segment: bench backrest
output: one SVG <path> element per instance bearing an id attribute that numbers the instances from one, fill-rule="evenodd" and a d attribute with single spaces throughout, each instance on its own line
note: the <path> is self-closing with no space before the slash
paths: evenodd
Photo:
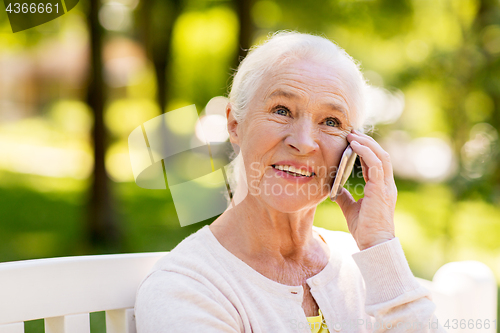
<path id="1" fill-rule="evenodd" d="M 489 333 L 496 333 L 498 325 L 497 312 L 497 298 L 498 288 L 494 274 L 488 266 L 478 261 L 461 261 L 447 263 L 438 269 L 433 278 L 433 282 L 417 278 L 422 285 L 431 291 L 433 300 L 436 305 L 435 314 L 440 324 L 450 333 L 482 332 Z"/>
<path id="2" fill-rule="evenodd" d="M 168 253 L 166 252 L 86 256 L 54 258 L 0 263 L 0 333 L 24 333 L 24 321 L 45 318 L 45 333 L 90 333 L 89 312 L 106 311 L 106 333 L 134 333 L 135 329 L 133 310 L 137 288 L 157 260 Z"/>

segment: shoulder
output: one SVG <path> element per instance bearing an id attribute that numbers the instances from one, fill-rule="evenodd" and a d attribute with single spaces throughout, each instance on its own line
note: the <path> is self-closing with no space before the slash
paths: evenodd
<path id="1" fill-rule="evenodd" d="M 209 244 L 208 226 L 204 226 L 196 232 L 190 235 L 183 240 L 173 249 L 155 263 L 150 272 L 143 282 L 148 280 L 157 271 L 176 273 L 177 274 L 156 274 L 157 277 L 161 276 L 166 279 L 180 279 L 182 275 L 190 278 L 193 280 L 199 280 L 201 275 L 206 275 L 214 271 L 219 263 Z"/>
<path id="2" fill-rule="evenodd" d="M 239 318 L 236 311 L 225 295 L 220 289 L 222 268 L 207 242 L 206 235 L 206 229 L 203 228 L 187 237 L 170 252 L 159 260 L 153 267 L 149 274 L 141 283 L 137 291 L 135 308 L 138 331 L 145 332 L 160 332 L 159 327 L 168 328 L 167 332 L 180 332 L 185 330 L 187 326 L 200 328 L 200 331 L 215 332 L 215 327 L 219 327 L 219 332 L 235 332 L 240 326 Z"/>
<path id="3" fill-rule="evenodd" d="M 207 225 L 197 231 L 184 239 L 171 251 L 155 263 L 148 275 L 142 282 L 138 289 L 138 295 L 154 288 L 167 288 L 166 291 L 175 293 L 178 290 L 184 290 L 195 285 L 205 292 L 217 298 L 224 299 L 223 295 L 231 294 L 231 290 L 228 286 L 228 280 L 235 279 L 235 272 L 227 256 L 217 245 L 217 241 Z"/>
<path id="4" fill-rule="evenodd" d="M 217 303 L 218 294 L 207 285 L 197 279 L 181 273 L 163 270 L 156 270 L 147 277 L 140 286 L 136 301 L 136 307 L 146 307 L 150 309 L 159 308 L 166 308 L 181 302 L 185 302 L 195 304 L 205 304 L 213 302 Z"/>
<path id="5" fill-rule="evenodd" d="M 169 271 L 157 270 L 150 275 L 142 284 L 136 298 L 134 310 L 136 321 L 137 331 L 143 333 L 198 331 L 209 332 L 222 332 L 235 333 L 241 331 L 241 320 L 235 308 L 215 290 L 197 280 L 185 275 Z"/>

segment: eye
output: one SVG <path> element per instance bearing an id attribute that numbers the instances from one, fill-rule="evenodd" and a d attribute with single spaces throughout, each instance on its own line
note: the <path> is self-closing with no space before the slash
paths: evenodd
<path id="1" fill-rule="evenodd" d="M 283 106 L 277 106 L 274 110 L 275 113 L 284 116 L 289 116 L 290 114 L 290 110 L 287 108 Z"/>
<path id="2" fill-rule="evenodd" d="M 327 118 L 324 123 L 325 123 L 325 125 L 333 127 L 336 127 L 340 126 L 340 121 L 336 118 Z"/>

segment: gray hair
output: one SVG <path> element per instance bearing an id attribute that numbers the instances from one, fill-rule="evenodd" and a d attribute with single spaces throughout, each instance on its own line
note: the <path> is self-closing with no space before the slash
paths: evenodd
<path id="1" fill-rule="evenodd" d="M 353 119 L 353 127 L 361 132 L 371 130 L 374 126 L 366 124 L 366 102 L 365 95 L 368 85 L 360 69 L 360 63 L 355 60 L 336 44 L 328 39 L 319 36 L 291 31 L 280 31 L 273 34 L 262 44 L 251 48 L 248 54 L 240 64 L 234 75 L 229 94 L 229 98 L 235 118 L 239 123 L 243 121 L 248 111 L 248 106 L 266 73 L 280 65 L 297 60 L 308 59 L 335 68 L 343 79 L 348 90 L 349 118 Z M 229 166 L 228 178 L 233 194 L 238 184 L 246 180 L 241 151 Z"/>

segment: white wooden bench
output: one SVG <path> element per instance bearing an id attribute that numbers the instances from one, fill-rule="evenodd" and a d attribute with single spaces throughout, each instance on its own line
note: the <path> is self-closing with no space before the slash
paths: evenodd
<path id="1" fill-rule="evenodd" d="M 165 251 L 155 253 L 148 253 L 68 257 L 0 263 L 0 333 L 24 333 L 24 321 L 44 318 L 45 333 L 90 333 L 89 312 L 106 311 L 106 333 L 135 333 L 135 325 L 133 310 L 137 288 L 157 260 L 167 253 Z"/>
<path id="2" fill-rule="evenodd" d="M 493 271 L 486 265 L 478 261 L 460 261 L 445 264 L 434 274 L 432 282 L 427 280 L 417 278 L 422 285 L 430 290 L 436 306 L 435 314 L 440 324 L 450 333 L 471 333 L 479 332 L 496 333 L 499 326 L 497 315 L 498 293 L 497 283 Z"/>
<path id="3" fill-rule="evenodd" d="M 133 309 L 137 288 L 155 262 L 168 252 L 67 257 L 0 263 L 0 333 L 24 333 L 24 321 L 44 319 L 45 333 L 90 333 L 89 313 L 94 312 L 105 311 L 106 333 L 136 333 Z M 442 326 L 447 319 L 458 319 L 460 327 L 460 320 L 465 319 L 483 320 L 496 320 L 497 302 L 497 285 L 492 272 L 485 264 L 475 261 L 447 263 L 437 271 L 432 282 L 418 278 L 420 283 L 431 290 L 437 307 L 436 315 Z M 493 326 L 489 329 L 448 329 L 448 332 L 482 332 L 493 333 L 497 330 Z"/>

